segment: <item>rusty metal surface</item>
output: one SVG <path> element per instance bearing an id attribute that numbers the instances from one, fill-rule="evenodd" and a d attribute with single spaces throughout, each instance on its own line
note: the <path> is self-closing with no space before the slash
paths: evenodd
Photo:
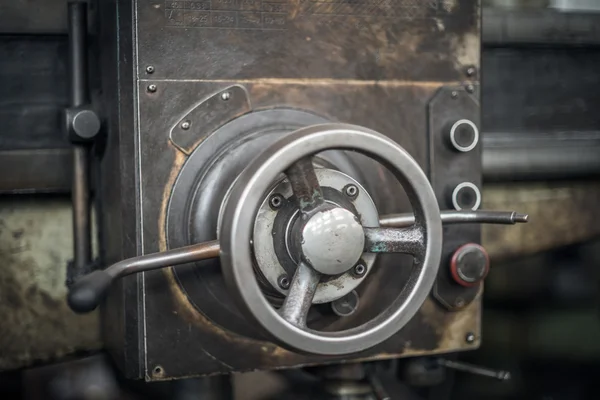
<path id="1" fill-rule="evenodd" d="M 193 374 L 255 369 L 267 369 L 335 361 L 345 358 L 310 357 L 288 352 L 264 339 L 241 336 L 212 323 L 207 317 L 191 304 L 172 273 L 145 273 L 146 299 L 146 332 L 161 332 L 160 336 L 149 334 L 147 344 L 147 379 L 151 380 Z M 427 151 L 424 145 L 425 135 L 411 134 L 423 130 L 426 122 L 426 104 L 438 87 L 430 83 L 414 84 L 349 84 L 345 82 L 323 85 L 313 85 L 308 80 L 305 85 L 293 84 L 258 83 L 245 85 L 255 109 L 269 108 L 279 104 L 321 113 L 332 119 L 366 125 L 394 137 L 424 166 L 427 162 Z M 164 227 L 167 207 L 173 184 L 186 157 L 175 147 L 169 146 L 160 132 L 167 132 L 194 98 L 227 87 L 230 83 L 174 82 L 157 82 L 158 90 L 154 93 L 140 92 L 143 97 L 141 118 L 147 152 L 142 160 L 142 189 L 144 193 L 145 252 L 159 251 L 166 248 Z M 397 356 L 451 351 L 475 346 L 464 342 L 466 332 L 479 332 L 479 302 L 475 303 L 459 314 L 448 313 L 431 300 L 428 304 L 401 333 L 377 348 L 357 356 L 364 357 L 389 358 Z M 372 318 L 372 314 L 381 311 L 399 291 L 392 285 L 373 285 L 360 295 L 370 312 L 358 312 L 352 324 Z M 409 210 L 409 206 L 399 185 L 389 184 L 382 187 L 374 196 L 381 212 Z M 378 282 L 402 281 L 402 275 L 410 269 L 398 269 L 390 275 L 390 269 L 382 268 L 374 280 Z M 378 175 L 384 173 L 380 168 L 365 168 L 366 180 L 379 181 Z M 392 98 L 405 98 L 406 107 L 397 107 Z M 156 376 L 151 373 L 155 365 L 160 365 L 163 372 Z M 372 100 L 373 108 L 363 107 L 365 97 Z M 191 352 L 195 354 L 194 360 L 181 356 Z M 406 263 L 407 259 L 397 259 L 395 263 Z M 344 328 L 332 324 L 331 329 Z M 182 110 L 176 113 L 171 105 Z M 167 163 L 171 165 L 170 170 L 163 167 Z M 140 82 L 140 89 L 148 83 Z M 405 350 L 407 339 L 410 348 Z M 160 193 L 157 187 L 162 184 Z"/>
<path id="2" fill-rule="evenodd" d="M 467 67 L 479 67 L 478 2 L 474 0 L 378 3 L 370 1 L 330 3 L 300 1 L 186 2 L 143 1 L 119 2 L 119 81 L 120 110 L 113 110 L 112 129 L 123 144 L 112 145 L 112 157 L 122 157 L 121 176 L 118 188 L 108 188 L 112 203 L 110 221 L 124 228 L 120 238 L 109 238 L 110 258 L 118 256 L 119 242 L 124 252 L 150 253 L 168 248 L 165 230 L 166 213 L 172 187 L 187 156 L 169 141 L 169 131 L 201 100 L 234 84 L 247 89 L 253 110 L 282 107 L 306 110 L 329 120 L 358 124 L 382 132 L 400 143 L 423 168 L 428 169 L 427 104 L 441 86 L 458 85 L 468 78 Z M 239 370 L 270 369 L 341 360 L 337 358 L 310 357 L 286 351 L 264 338 L 248 338 L 220 327 L 195 308 L 170 269 L 126 278 L 109 298 L 110 314 L 106 316 L 108 338 L 127 374 L 153 380 Z M 449 313 L 431 299 L 403 331 L 374 350 L 347 358 L 381 358 L 452 351 L 475 346 L 464 341 L 466 332 L 479 332 L 479 302 L 475 302 L 459 313 Z M 381 268 L 374 274 L 376 283 L 361 292 L 365 311 L 353 315 L 352 324 L 371 318 L 397 296 L 399 287 L 410 268 Z M 363 160 L 357 164 L 366 181 L 391 183 L 369 189 L 381 213 L 409 211 L 406 195 L 383 168 Z M 255 7 L 260 5 L 260 30 L 247 25 L 259 21 L 235 7 Z M 400 254 L 387 262 L 396 265 L 409 261 Z M 269 29 L 281 22 L 286 26 L 282 31 Z M 274 10 L 284 10 L 282 18 L 271 15 Z M 128 218 L 128 222 L 118 222 L 117 215 Z"/>
<path id="3" fill-rule="evenodd" d="M 174 1 L 152 0 L 137 2 L 139 46 L 139 70 L 142 75 L 149 64 L 155 67 L 154 78 L 159 79 L 278 79 L 282 78 L 305 79 L 317 78 L 375 80 L 388 79 L 430 81 L 463 80 L 464 65 L 477 65 L 479 60 L 479 13 L 477 0 L 439 0 L 425 1 L 403 0 L 389 1 L 359 0 L 355 1 L 267 0 Z M 201 57 L 189 56 L 200 53 Z"/>
<path id="4" fill-rule="evenodd" d="M 592 239 L 600 235 L 600 225 L 596 222 L 600 216 L 598 205 L 600 201 L 600 181 L 575 181 L 573 182 L 536 183 L 505 185 L 488 185 L 484 187 L 483 200 L 485 208 L 498 209 L 505 207 L 512 207 L 530 215 L 529 222 L 508 228 L 500 226 L 484 225 L 482 229 L 482 242 L 493 260 L 498 260 L 518 257 Z"/>
<path id="5" fill-rule="evenodd" d="M 72 257 L 72 242 L 71 211 L 68 199 L 22 199 L 18 203 L 9 198 L 3 198 L 0 203 L 0 298 L 0 370 L 21 368 L 39 362 L 53 361 L 82 350 L 88 351 L 101 348 L 98 313 L 81 316 L 74 314 L 65 302 L 66 290 L 65 284 L 67 263 Z"/>
<path id="6" fill-rule="evenodd" d="M 204 135 L 198 135 L 199 131 L 210 133 L 232 119 L 250 111 L 251 108 L 247 94 L 245 90 L 242 86 L 236 85 L 225 88 L 220 92 L 214 94 L 200 102 L 173 127 L 170 134 L 170 138 L 173 143 L 186 154 L 190 154 L 202 139 Z"/>

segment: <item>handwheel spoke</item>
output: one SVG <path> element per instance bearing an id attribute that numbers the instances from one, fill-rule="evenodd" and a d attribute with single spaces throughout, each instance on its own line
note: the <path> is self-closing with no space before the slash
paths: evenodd
<path id="1" fill-rule="evenodd" d="M 414 226 L 413 227 L 401 229 L 387 228 L 365 228 L 365 244 L 364 251 L 372 253 L 402 253 L 417 256 L 424 254 L 425 250 L 424 232 L 421 228 Z"/>
<path id="2" fill-rule="evenodd" d="M 306 157 L 299 160 L 286 170 L 285 172 L 290 182 L 294 194 L 297 200 L 298 206 L 303 213 L 311 213 L 324 203 L 323 194 L 312 163 L 312 157 Z"/>
<path id="3" fill-rule="evenodd" d="M 288 294 L 279 312 L 282 317 L 289 322 L 297 326 L 304 327 L 306 323 L 308 312 L 312 303 L 320 278 L 320 274 L 302 261 L 298 266 L 292 280 Z"/>

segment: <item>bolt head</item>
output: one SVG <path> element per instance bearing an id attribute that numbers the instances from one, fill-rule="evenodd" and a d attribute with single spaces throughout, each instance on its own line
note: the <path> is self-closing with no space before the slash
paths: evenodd
<path id="1" fill-rule="evenodd" d="M 352 184 L 348 184 L 344 189 L 344 193 L 349 197 L 353 198 L 357 196 L 358 194 L 358 187 Z"/>
<path id="2" fill-rule="evenodd" d="M 181 129 L 186 130 L 188 130 L 191 126 L 191 122 L 186 120 L 187 121 L 182 122 L 181 125 Z"/>
<path id="3" fill-rule="evenodd" d="M 465 88 L 468 93 L 473 93 L 474 91 L 474 86 L 475 85 L 470 84 L 466 85 L 466 88 Z"/>
<path id="4" fill-rule="evenodd" d="M 366 273 L 367 269 L 367 268 L 363 263 L 359 263 L 354 267 L 353 272 L 356 276 L 362 276 Z"/>
<path id="5" fill-rule="evenodd" d="M 221 93 L 221 98 L 224 102 L 225 101 L 229 100 L 231 96 L 230 92 L 225 92 Z"/>
<path id="6" fill-rule="evenodd" d="M 274 210 L 280 209 L 284 202 L 283 196 L 282 196 L 279 194 L 275 194 L 270 197 L 269 202 L 270 207 Z"/>
<path id="7" fill-rule="evenodd" d="M 151 93 L 155 93 L 157 90 L 157 85 L 155 84 L 150 84 L 149 86 L 148 84 L 147 91 Z"/>
<path id="8" fill-rule="evenodd" d="M 150 65 L 146 67 L 146 73 L 151 74 L 155 72 L 155 67 L 151 65 Z"/>
<path id="9" fill-rule="evenodd" d="M 454 99 L 458 98 L 458 92 L 456 91 L 452 91 L 451 93 L 451 97 Z"/>
<path id="10" fill-rule="evenodd" d="M 466 343 L 467 343 L 471 344 L 475 342 L 475 337 L 474 333 L 470 332 L 466 334 L 465 339 Z"/>
<path id="11" fill-rule="evenodd" d="M 467 76 L 474 76 L 476 72 L 476 68 L 473 66 L 469 66 L 468 68 L 467 66 L 466 72 Z"/>
<path id="12" fill-rule="evenodd" d="M 288 276 L 285 273 L 278 278 L 278 283 L 280 287 L 281 288 L 285 290 L 289 289 L 290 285 L 290 281 Z"/>

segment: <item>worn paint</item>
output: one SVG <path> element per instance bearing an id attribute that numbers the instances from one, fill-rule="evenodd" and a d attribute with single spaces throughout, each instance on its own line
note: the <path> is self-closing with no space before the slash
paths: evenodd
<path id="1" fill-rule="evenodd" d="M 98 314 L 76 315 L 69 309 L 65 299 L 67 291 L 65 284 L 67 263 L 72 257 L 72 227 L 70 199 L 52 199 L 38 198 L 28 199 L 8 197 L 0 200 L 0 297 L 0 370 L 20 368 L 39 362 L 51 361 L 74 353 L 79 350 L 92 350 L 101 348 Z"/>

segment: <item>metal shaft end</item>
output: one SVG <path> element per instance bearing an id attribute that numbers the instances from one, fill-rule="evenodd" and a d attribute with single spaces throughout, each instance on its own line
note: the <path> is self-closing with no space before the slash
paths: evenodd
<path id="1" fill-rule="evenodd" d="M 523 214 L 515 213 L 513 219 L 515 223 L 527 223 L 528 221 L 528 216 L 527 214 Z"/>

